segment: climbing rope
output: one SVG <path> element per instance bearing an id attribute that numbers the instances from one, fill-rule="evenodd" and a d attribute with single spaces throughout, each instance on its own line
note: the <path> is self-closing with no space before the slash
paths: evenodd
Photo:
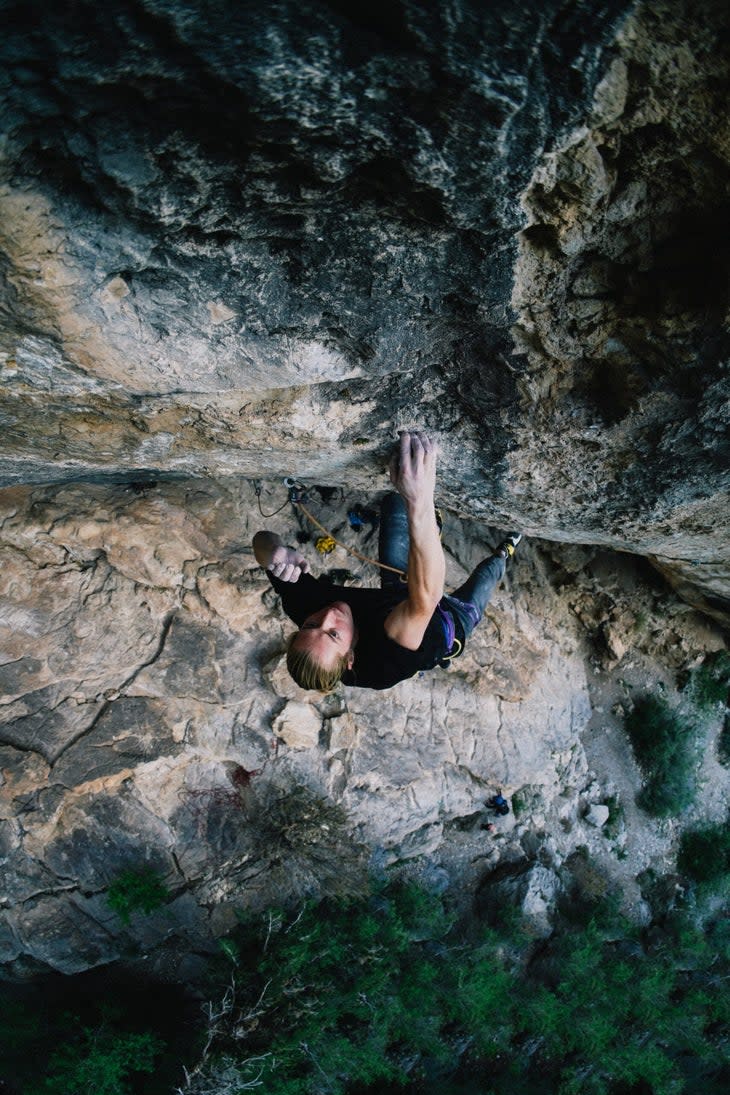
<path id="1" fill-rule="evenodd" d="M 324 525 L 319 522 L 304 504 L 305 487 L 292 478 L 288 477 L 283 481 L 289 491 L 288 501 L 299 508 L 312 525 L 323 533 L 316 543 L 317 550 L 324 554 L 331 552 L 335 546 L 340 546 L 349 554 L 363 561 L 380 568 L 400 575 L 403 580 L 407 580 L 406 572 L 402 570 L 380 562 L 337 540 Z M 327 546 L 323 548 L 319 547 L 320 542 Z"/>

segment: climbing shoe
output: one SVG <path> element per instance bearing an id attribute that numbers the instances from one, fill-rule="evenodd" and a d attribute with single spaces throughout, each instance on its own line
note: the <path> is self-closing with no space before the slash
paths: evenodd
<path id="1" fill-rule="evenodd" d="M 496 549 L 496 553 L 501 555 L 505 558 L 509 558 L 513 556 L 516 548 L 519 544 L 522 538 L 522 534 L 518 533 L 509 533 Z"/>

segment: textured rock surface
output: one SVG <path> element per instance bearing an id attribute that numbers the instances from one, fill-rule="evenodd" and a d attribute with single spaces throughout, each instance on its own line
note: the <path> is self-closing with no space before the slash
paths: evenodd
<path id="1" fill-rule="evenodd" d="M 466 654 L 449 672 L 437 671 L 378 695 L 355 689 L 328 697 L 299 691 L 282 668 L 284 636 L 292 629 L 248 547 L 257 518 L 253 489 L 245 483 L 235 493 L 194 482 L 135 491 L 103 487 L 17 488 L 3 496 L 0 568 L 3 604 L 3 649 L 12 654 L 0 670 L 4 873 L 10 883 L 2 916 L 5 961 L 27 954 L 67 971 L 116 957 L 129 939 L 104 900 L 106 888 L 123 869 L 149 865 L 179 899 L 160 913 L 147 945 L 161 942 L 166 932 L 199 944 L 226 921 L 231 902 L 256 903 L 263 873 L 266 895 L 294 893 L 304 872 L 300 833 L 311 806 L 296 806 L 283 826 L 298 837 L 278 858 L 299 857 L 297 871 L 272 881 L 271 841 L 263 819 L 270 787 L 302 786 L 344 808 L 351 847 L 380 847 L 387 861 L 437 848 L 449 824 L 479 812 L 497 782 L 509 787 L 535 783 L 555 791 L 562 767 L 590 713 L 583 665 L 575 638 L 546 618 L 544 578 L 525 557 L 516 586 L 503 590 Z M 448 526 L 450 585 L 486 549 L 456 522 Z M 289 512 L 273 521 L 291 533 Z M 58 951 L 57 932 L 67 940 Z M 362 579 L 374 577 L 364 564 Z"/>
<path id="2" fill-rule="evenodd" d="M 727 601 L 727 312 L 727 255 L 714 245 L 727 229 L 726 5 L 712 2 L 525 4 L 376 5 L 352 15 L 346 3 L 223 4 L 115 0 L 42 11 L 35 5 L 6 3 L 8 32 L 0 45 L 4 142 L 0 154 L 0 225 L 3 259 L 3 481 L 10 483 L 132 472 L 273 476 L 301 469 L 318 481 L 373 485 L 395 425 L 416 419 L 441 432 L 446 450 L 442 494 L 459 511 L 550 538 L 605 544 L 661 557 L 721 612 Z"/>
<path id="3" fill-rule="evenodd" d="M 435 853 L 467 833 L 476 866 L 534 858 L 551 828 L 564 832 L 560 848 L 552 839 L 550 869 L 578 846 L 605 839 L 583 819 L 599 808 L 603 790 L 591 774 L 581 740 L 592 714 L 586 659 L 616 664 L 615 646 L 661 654 L 678 669 L 721 640 L 669 594 L 623 585 L 615 557 L 572 550 L 550 555 L 526 544 L 464 655 L 447 671 L 434 671 L 379 694 L 351 688 L 326 697 L 300 691 L 286 674 L 282 650 L 292 627 L 250 552 L 250 537 L 259 522 L 253 486 L 242 482 L 233 490 L 195 480 L 136 490 L 98 485 L 12 488 L 0 496 L 0 648 L 0 843 L 4 884 L 0 915 L 0 961 L 6 974 L 20 976 L 47 965 L 70 972 L 136 952 L 152 954 L 154 967 L 167 973 L 235 922 L 235 909 L 283 900 L 313 889 L 348 890 L 361 884 L 369 854 L 381 865 Z M 125 927 L 106 904 L 106 890 L 122 870 L 152 869 L 172 893 L 164 908 Z M 450 588 L 455 587 L 497 537 L 476 524 L 448 518 L 444 530 Z M 515 798 L 517 818 L 500 819 L 502 842 L 481 831 L 486 801 L 499 786 Z M 320 499 L 318 513 L 335 528 L 354 498 Z M 339 551 L 326 564 L 353 568 L 355 581 L 373 582 L 373 570 Z M 290 540 L 298 526 L 288 506 L 269 522 Z M 360 535 L 342 527 L 339 534 L 362 547 Z M 323 565 L 310 545 L 313 568 Z"/>
<path id="4" fill-rule="evenodd" d="M 661 653 L 678 670 L 721 641 L 663 591 L 630 600 L 607 548 L 647 555 L 686 600 L 727 621 L 729 594 L 727 253 L 716 244 L 728 232 L 727 15 L 724 4 L 594 2 L 374 4 L 354 15 L 346 2 L 205 5 L 189 0 L 38 5 L 4 0 L 0 59 L 0 629 L 0 963 L 13 976 L 49 966 L 71 972 L 137 949 L 177 961 L 232 925 L 235 908 L 324 887 L 353 887 L 371 850 L 378 865 L 446 847 L 479 821 L 497 785 L 529 802 L 530 830 L 514 820 L 474 858 L 488 867 L 534 859 L 546 826 L 555 828 L 546 872 L 581 845 L 607 840 L 584 817 L 601 799 L 580 740 L 591 717 L 588 671 L 626 665 L 637 649 Z M 374 500 L 395 428 L 417 422 L 440 435 L 450 584 L 479 560 L 494 527 L 520 527 L 563 548 L 527 550 L 461 661 L 375 698 L 356 691 L 323 699 L 300 694 L 281 665 L 287 623 L 249 552 L 259 478 L 267 512 L 281 503 L 281 475 L 347 487 L 348 496 L 318 508 L 330 525 L 341 523 L 347 499 Z M 171 902 L 125 929 L 103 895 L 119 870 L 146 864 L 166 881 Z M 289 511 L 272 520 L 291 538 Z"/>

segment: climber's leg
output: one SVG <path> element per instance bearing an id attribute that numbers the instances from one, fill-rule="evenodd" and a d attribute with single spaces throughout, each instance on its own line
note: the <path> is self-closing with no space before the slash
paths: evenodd
<path id="1" fill-rule="evenodd" d="M 513 533 L 506 537 L 496 550 L 494 554 L 479 563 L 465 583 L 445 598 L 461 623 L 464 630 L 465 638 L 469 636 L 481 619 L 495 589 L 505 572 L 507 559 L 512 556 L 517 545 L 521 539 L 521 534 Z"/>
<path id="2" fill-rule="evenodd" d="M 378 560 L 382 563 L 396 568 L 404 573 L 407 571 L 409 546 L 408 517 L 403 498 L 397 492 L 389 492 L 382 500 L 379 533 Z M 400 575 L 389 570 L 380 570 L 381 588 L 404 585 Z"/>

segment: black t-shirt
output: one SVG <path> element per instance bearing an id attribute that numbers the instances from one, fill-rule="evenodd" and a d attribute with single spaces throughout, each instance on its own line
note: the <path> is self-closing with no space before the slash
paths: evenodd
<path id="1" fill-rule="evenodd" d="M 345 672 L 342 679 L 344 684 L 375 689 L 384 689 L 412 676 L 420 670 L 433 668 L 448 653 L 443 620 L 437 609 L 431 619 L 417 651 L 408 650 L 388 637 L 384 629 L 384 621 L 394 607 L 407 597 L 407 585 L 390 589 L 347 587 L 337 585 L 326 579 L 304 574 L 294 583 L 281 581 L 267 571 L 267 577 L 280 596 L 286 614 L 299 626 L 313 613 L 338 600 L 349 605 L 358 632 L 353 669 Z"/>

